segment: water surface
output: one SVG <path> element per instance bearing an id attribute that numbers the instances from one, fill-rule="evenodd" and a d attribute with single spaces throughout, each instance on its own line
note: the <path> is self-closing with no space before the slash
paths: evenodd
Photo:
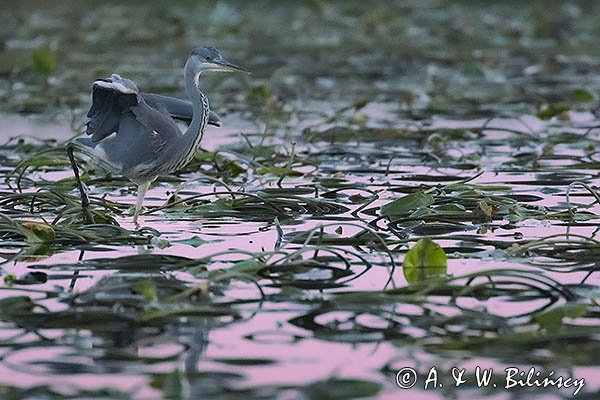
<path id="1" fill-rule="evenodd" d="M 587 2 L 541 2 L 499 4 L 433 1 L 392 3 L 258 2 L 172 3 L 23 2 L 0 11 L 0 142 L 0 253 L 2 257 L 0 394 L 6 399 L 157 398 L 430 398 L 573 398 L 574 388 L 505 387 L 504 368 L 512 367 L 586 380 L 578 397 L 594 398 L 599 395 L 598 245 L 598 123 L 595 112 L 599 87 L 598 5 Z M 140 228 L 132 224 L 135 185 L 83 164 L 96 224 L 85 225 L 63 143 L 83 131 L 91 81 L 116 72 L 135 80 L 141 89 L 184 97 L 181 68 L 191 47 L 212 42 L 230 59 L 253 70 L 250 76 L 216 75 L 203 78 L 202 87 L 225 126 L 208 129 L 197 157 L 184 170 L 156 182 L 147 195 Z M 420 270 L 422 280 L 408 279 L 402 267 L 407 251 L 427 237 L 445 249 L 447 270 Z M 396 385 L 396 373 L 407 366 L 419 372 L 419 383 L 405 391 Z M 477 366 L 497 371 L 488 388 L 478 388 L 474 376 Z M 390 213 L 385 206 L 407 195 L 422 199 Z M 424 390 L 424 382 L 434 365 L 444 386 Z M 467 383 L 455 387 L 451 368 L 466 368 Z"/>

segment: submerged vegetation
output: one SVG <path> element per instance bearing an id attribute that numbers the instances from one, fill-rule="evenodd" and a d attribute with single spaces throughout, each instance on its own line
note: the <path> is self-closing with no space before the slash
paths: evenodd
<path id="1" fill-rule="evenodd" d="M 594 114 L 600 88 L 597 20 L 600 6 L 589 2 L 532 2 L 526 5 L 430 1 L 365 4 L 361 2 L 261 2 L 250 7 L 238 2 L 91 4 L 68 1 L 48 8 L 31 1 L 0 11 L 0 109 L 8 118 L 20 113 L 60 127 L 58 137 L 48 138 L 14 124 L 0 127 L 0 342 L 0 398 L 7 399 L 351 398 L 424 394 L 432 398 L 540 395 L 569 399 L 573 388 L 516 387 L 505 391 L 500 373 L 492 378 L 498 389 L 476 387 L 474 364 L 502 371 L 512 365 L 587 379 L 580 395 L 599 396 L 600 313 L 598 272 L 600 205 L 598 186 L 600 123 Z M 251 77 L 206 79 L 202 86 L 225 125 L 206 132 L 203 148 L 186 168 L 153 184 L 138 229 L 130 221 L 135 188 L 126 178 L 110 176 L 91 163 L 85 163 L 82 178 L 90 193 L 92 224 L 86 223 L 63 142 L 82 131 L 92 79 L 116 72 L 134 79 L 142 90 L 182 96 L 180 65 L 190 47 L 212 42 L 253 70 Z M 396 386 L 396 372 L 405 367 L 417 368 L 420 383 L 406 392 Z M 436 366 L 445 386 L 423 392 L 423 383 L 431 366 Z M 467 368 L 466 383 L 456 388 L 450 377 L 453 366 Z"/>

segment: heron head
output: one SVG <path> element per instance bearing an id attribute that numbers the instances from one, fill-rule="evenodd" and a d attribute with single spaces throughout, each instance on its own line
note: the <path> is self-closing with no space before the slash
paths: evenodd
<path id="1" fill-rule="evenodd" d="M 194 64 L 198 72 L 212 71 L 223 72 L 240 72 L 249 73 L 249 71 L 243 67 L 237 66 L 227 61 L 214 46 L 202 46 L 197 48 L 196 48 L 191 52 L 190 59 Z"/>

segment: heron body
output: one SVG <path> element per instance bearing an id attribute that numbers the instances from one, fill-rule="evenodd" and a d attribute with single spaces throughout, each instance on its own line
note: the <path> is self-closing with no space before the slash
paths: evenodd
<path id="1" fill-rule="evenodd" d="M 215 47 L 203 46 L 192 51 L 184 67 L 185 90 L 190 102 L 155 94 L 141 93 L 134 82 L 115 74 L 109 78 L 96 80 L 92 87 L 92 105 L 87 115 L 89 119 L 86 131 L 88 137 L 78 138 L 69 144 L 68 150 L 82 199 L 82 204 L 85 208 L 89 203 L 82 187 L 73 154 L 73 149 L 97 161 L 111 172 L 125 176 L 139 187 L 134 217 L 136 223 L 147 191 L 150 185 L 157 177 L 171 173 L 183 167 L 192 159 L 200 144 L 206 125 L 210 123 L 220 127 L 220 118 L 210 110 L 207 97 L 200 91 L 199 84 L 200 73 L 210 71 L 243 72 L 247 71 L 226 61 Z M 183 133 L 176 124 L 175 119 L 190 122 L 187 130 Z"/>

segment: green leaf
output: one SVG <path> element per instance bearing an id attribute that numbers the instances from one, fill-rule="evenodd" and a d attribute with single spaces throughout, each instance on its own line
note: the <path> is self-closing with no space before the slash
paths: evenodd
<path id="1" fill-rule="evenodd" d="M 174 240 L 171 242 L 176 243 L 189 245 L 195 248 L 207 243 L 215 242 L 217 241 L 208 241 L 203 239 L 196 235 L 192 237 L 187 239 L 178 240 Z"/>
<path id="2" fill-rule="evenodd" d="M 140 281 L 134 282 L 132 286 L 132 290 L 134 293 L 141 294 L 147 302 L 153 302 L 157 300 L 157 289 L 156 284 L 153 280 L 149 279 L 145 279 Z"/>
<path id="3" fill-rule="evenodd" d="M 474 214 L 478 216 L 482 216 L 490 220 L 494 217 L 492 216 L 499 211 L 498 207 L 493 203 L 493 201 L 488 198 L 477 201 L 476 209 L 474 210 Z"/>
<path id="4" fill-rule="evenodd" d="M 586 90 L 581 88 L 580 88 L 573 90 L 571 93 L 571 97 L 574 101 L 581 102 L 590 102 L 595 101 L 593 94 Z"/>
<path id="5" fill-rule="evenodd" d="M 219 152 L 203 151 L 197 151 L 194 156 L 194 161 L 200 162 L 215 163 L 219 170 L 228 172 L 230 176 L 234 178 L 246 172 L 246 168 L 245 168 L 237 162 L 229 159 L 223 156 Z"/>
<path id="6" fill-rule="evenodd" d="M 33 309 L 36 305 L 29 296 L 14 296 L 0 299 L 0 315 L 1 315 L 10 319 L 17 317 L 21 317 L 25 315 L 31 314 Z"/>
<path id="7" fill-rule="evenodd" d="M 33 50 L 32 54 L 32 58 L 33 68 L 37 73 L 45 75 L 51 75 L 55 71 L 56 63 L 56 59 L 54 53 L 50 50 L 46 48 L 41 48 Z"/>
<path id="8" fill-rule="evenodd" d="M 23 161 L 22 166 L 35 167 L 44 167 L 65 166 L 69 166 L 70 162 L 68 159 L 58 158 L 54 156 L 37 155 L 27 159 Z"/>
<path id="9" fill-rule="evenodd" d="M 231 211 L 233 208 L 233 201 L 229 198 L 220 198 L 216 200 L 209 203 L 196 206 L 195 204 L 192 209 L 197 212 L 214 212 Z"/>
<path id="10" fill-rule="evenodd" d="M 435 211 L 429 208 L 418 208 L 413 212 L 408 215 L 409 217 L 414 219 L 419 218 L 425 217 L 433 214 L 437 214 L 437 211 Z"/>
<path id="11" fill-rule="evenodd" d="M 447 257 L 443 249 L 429 238 L 422 238 L 407 252 L 403 262 L 403 273 L 408 283 L 417 283 L 429 279 L 442 277 L 447 274 Z"/>
<path id="12" fill-rule="evenodd" d="M 265 167 L 261 167 L 256 170 L 256 174 L 263 175 L 271 174 L 279 176 L 284 175 L 290 177 L 299 177 L 305 175 L 298 171 L 293 170 L 286 167 L 272 166 L 267 166 Z"/>
<path id="13" fill-rule="evenodd" d="M 18 223 L 17 228 L 21 234 L 25 237 L 26 242 L 31 243 L 47 243 L 54 242 L 55 238 L 55 230 L 49 225 L 42 223 L 35 222 L 31 221 L 26 221 Z"/>
<path id="14" fill-rule="evenodd" d="M 265 263 L 253 258 L 237 262 L 233 266 L 226 270 L 217 270 L 209 272 L 209 280 L 248 279 L 255 281 L 259 280 L 260 278 L 257 274 L 258 271 L 266 267 Z"/>
<path id="15" fill-rule="evenodd" d="M 161 389 L 165 398 L 170 399 L 184 399 L 184 376 L 182 372 L 177 368 L 172 372 L 166 375 Z"/>
<path id="16" fill-rule="evenodd" d="M 541 329 L 545 329 L 551 331 L 559 330 L 563 325 L 563 320 L 565 317 L 572 318 L 577 318 L 587 314 L 587 305 L 584 304 L 568 303 L 533 316 L 533 321 L 537 323 Z"/>
<path id="17" fill-rule="evenodd" d="M 48 278 L 47 274 L 43 272 L 36 271 L 32 271 L 25 274 L 21 276 L 17 279 L 13 279 L 12 282 L 13 284 L 26 285 L 38 284 L 47 282 Z"/>
<path id="18" fill-rule="evenodd" d="M 481 63 L 475 62 L 468 62 L 463 65 L 462 70 L 463 74 L 468 75 L 466 76 L 480 77 L 484 77 L 485 75 L 485 71 L 484 67 Z"/>
<path id="19" fill-rule="evenodd" d="M 543 120 L 547 120 L 553 117 L 566 111 L 569 111 L 572 107 L 570 103 L 564 102 L 552 103 L 554 104 L 545 105 L 538 111 L 537 116 Z"/>
<path id="20" fill-rule="evenodd" d="M 250 99 L 255 100 L 255 101 L 259 99 L 266 99 L 272 96 L 272 92 L 269 86 L 262 84 L 264 85 L 258 85 L 250 86 L 247 90 L 246 96 Z"/>
<path id="21" fill-rule="evenodd" d="M 17 278 L 18 277 L 14 274 L 8 274 L 4 276 L 4 282 L 7 286 L 11 286 L 13 283 Z"/>
<path id="22" fill-rule="evenodd" d="M 228 171 L 230 176 L 234 178 L 246 172 L 246 169 L 239 164 L 233 161 L 226 161 L 225 165 L 220 166 L 222 167 L 220 168 Z"/>
<path id="23" fill-rule="evenodd" d="M 418 191 L 407 195 L 382 206 L 381 209 L 381 214 L 386 217 L 393 217 L 408 213 L 409 211 L 430 206 L 434 201 L 433 196 L 422 191 Z"/>
<path id="24" fill-rule="evenodd" d="M 457 212 L 461 213 L 465 211 L 466 211 L 466 209 L 462 204 L 456 203 L 446 203 L 448 204 L 443 204 L 436 207 L 435 208 L 436 211 L 441 212 L 447 212 L 452 213 Z"/>

